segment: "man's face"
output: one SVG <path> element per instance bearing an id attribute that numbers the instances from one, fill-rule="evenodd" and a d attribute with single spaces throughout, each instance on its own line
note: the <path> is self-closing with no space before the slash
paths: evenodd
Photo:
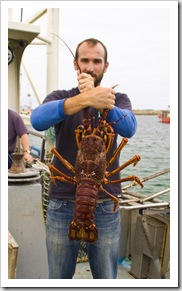
<path id="1" fill-rule="evenodd" d="M 78 62 L 78 64 L 81 70 L 81 73 L 84 72 L 91 75 L 94 79 L 94 85 L 96 86 L 100 85 L 100 83 L 103 77 L 103 75 L 106 71 L 109 64 L 107 61 L 105 64 L 105 51 L 101 44 L 99 43 L 92 47 L 85 42 L 79 47 L 78 52 L 78 58 L 76 63 L 74 60 L 74 64 L 75 70 L 78 70 L 77 62 Z"/>

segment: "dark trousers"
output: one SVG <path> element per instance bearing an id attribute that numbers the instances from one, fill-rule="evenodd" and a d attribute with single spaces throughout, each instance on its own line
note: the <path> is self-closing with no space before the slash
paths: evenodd
<path id="1" fill-rule="evenodd" d="M 10 168 L 13 162 L 12 156 L 8 153 L 8 170 Z"/>

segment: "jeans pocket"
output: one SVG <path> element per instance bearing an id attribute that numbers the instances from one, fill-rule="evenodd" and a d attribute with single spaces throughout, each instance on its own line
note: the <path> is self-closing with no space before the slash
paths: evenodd
<path id="1" fill-rule="evenodd" d="M 116 213 L 119 211 L 119 206 L 117 206 L 115 211 L 113 213 L 114 207 L 114 202 L 112 201 L 109 201 L 105 202 L 100 205 L 103 213 L 111 214 Z"/>
<path id="2" fill-rule="evenodd" d="M 48 208 L 52 210 L 59 210 L 63 204 L 63 200 L 55 199 L 51 199 L 49 202 Z"/>

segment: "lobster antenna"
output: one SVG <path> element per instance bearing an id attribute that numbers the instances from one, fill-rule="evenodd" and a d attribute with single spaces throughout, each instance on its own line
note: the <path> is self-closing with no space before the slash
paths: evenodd
<path id="1" fill-rule="evenodd" d="M 78 68 L 81 74 L 81 70 L 79 65 L 72 51 L 65 41 L 60 37 L 56 34 L 52 32 L 50 33 L 54 35 L 63 42 L 69 50 L 77 64 Z"/>
<path id="2" fill-rule="evenodd" d="M 112 89 L 113 89 L 120 84 L 117 84 L 113 86 Z"/>

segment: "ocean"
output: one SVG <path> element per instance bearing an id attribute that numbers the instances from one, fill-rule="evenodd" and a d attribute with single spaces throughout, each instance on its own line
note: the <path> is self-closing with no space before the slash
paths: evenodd
<path id="1" fill-rule="evenodd" d="M 130 175 L 134 175 L 138 176 L 141 180 L 144 178 L 162 171 L 170 168 L 170 124 L 160 123 L 156 115 L 136 115 L 137 123 L 138 125 L 137 130 L 134 136 L 128 140 L 128 142 L 121 152 L 120 159 L 120 163 L 123 163 L 131 158 L 135 155 L 140 155 L 141 159 L 135 167 L 132 165 L 129 166 L 122 171 L 122 177 Z M 150 195 L 161 191 L 170 187 L 170 172 L 145 182 L 143 190 L 138 185 L 129 189 L 134 191 L 138 193 L 146 195 Z M 161 198 L 166 201 L 170 200 L 170 192 L 169 192 L 156 198 Z M 127 184 L 129 183 L 123 183 L 123 186 Z"/>
<path id="2" fill-rule="evenodd" d="M 120 154 L 120 164 L 122 164 L 130 159 L 135 155 L 140 155 L 141 159 L 135 167 L 131 165 L 121 171 L 121 177 L 125 177 L 127 176 L 134 175 L 138 176 L 141 180 L 149 176 L 170 168 L 170 124 L 160 123 L 156 115 L 136 115 L 137 122 L 138 126 L 135 134 L 132 138 L 128 139 L 128 143 L 126 145 L 122 150 Z M 129 190 L 138 193 L 146 195 L 151 195 L 166 189 L 170 187 L 170 172 L 166 174 L 147 181 L 144 184 L 144 188 L 141 188 L 139 185 L 130 187 Z M 41 146 L 41 141 L 35 137 L 30 135 L 30 145 L 40 148 Z M 170 192 L 165 194 L 158 197 L 166 201 L 170 201 Z M 126 182 L 122 184 L 124 186 L 130 184 L 132 182 Z M 118 138 L 118 144 L 121 140 L 121 137 Z M 28 128 L 32 130 L 29 126 Z"/>

